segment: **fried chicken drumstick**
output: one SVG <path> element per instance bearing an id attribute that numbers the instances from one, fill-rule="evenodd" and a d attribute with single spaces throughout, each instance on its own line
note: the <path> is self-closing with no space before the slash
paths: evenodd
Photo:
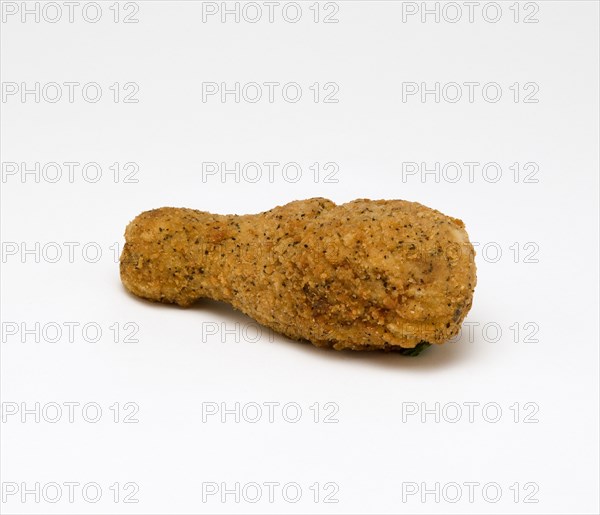
<path id="1" fill-rule="evenodd" d="M 127 227 L 120 265 L 121 279 L 126 288 L 136 295 L 150 300 L 187 306 L 202 298 L 224 301 L 266 326 L 293 339 L 307 340 L 317 346 L 357 350 L 393 350 L 414 349 L 420 345 L 443 343 L 457 334 L 471 306 L 476 279 L 475 253 L 466 233 L 463 222 L 417 203 L 400 200 L 356 200 L 339 206 L 322 197 L 292 202 L 256 215 L 221 215 L 189 209 L 164 207 L 139 214 Z"/>

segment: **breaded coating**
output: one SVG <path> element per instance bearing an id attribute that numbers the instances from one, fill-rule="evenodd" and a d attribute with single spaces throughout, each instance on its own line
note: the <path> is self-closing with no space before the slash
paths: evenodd
<path id="1" fill-rule="evenodd" d="M 471 307 L 476 280 L 475 253 L 466 233 L 463 222 L 417 203 L 400 200 L 356 200 L 339 206 L 322 197 L 292 202 L 256 215 L 221 215 L 189 209 L 164 207 L 142 213 L 127 226 L 120 266 L 122 282 L 129 291 L 145 299 L 187 306 L 202 298 L 224 301 L 266 326 L 291 338 L 311 341 L 315 346 L 358 350 L 415 348 L 419 343 L 441 344 L 457 334 L 463 320 Z"/>

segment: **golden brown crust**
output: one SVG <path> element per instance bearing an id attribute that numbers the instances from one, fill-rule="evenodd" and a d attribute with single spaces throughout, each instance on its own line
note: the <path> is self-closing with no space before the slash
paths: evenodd
<path id="1" fill-rule="evenodd" d="M 264 325 L 295 339 L 307 340 L 318 346 L 358 350 L 412 348 L 422 341 L 440 344 L 455 336 L 471 306 L 476 279 L 474 251 L 461 221 L 417 203 L 399 200 L 357 200 L 339 206 L 322 197 L 288 203 L 257 215 L 219 215 L 184 208 L 162 208 L 142 213 L 128 225 L 125 234 L 126 242 L 121 258 L 121 279 L 128 290 L 147 299 L 186 306 L 203 297 L 227 302 Z"/>

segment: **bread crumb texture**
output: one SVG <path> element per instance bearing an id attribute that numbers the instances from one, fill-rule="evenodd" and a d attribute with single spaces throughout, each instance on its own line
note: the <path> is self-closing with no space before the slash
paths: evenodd
<path id="1" fill-rule="evenodd" d="M 120 266 L 122 282 L 129 291 L 145 299 L 187 306 L 204 297 L 226 302 L 264 325 L 293 339 L 307 340 L 319 347 L 360 350 L 413 348 L 420 342 L 441 344 L 456 335 L 471 306 L 476 282 L 475 253 L 466 233 L 463 222 L 417 203 L 400 200 L 377 200 L 359 199 L 339 206 L 322 197 L 292 202 L 255 215 L 221 215 L 189 209 L 164 207 L 142 213 L 127 226 Z"/>

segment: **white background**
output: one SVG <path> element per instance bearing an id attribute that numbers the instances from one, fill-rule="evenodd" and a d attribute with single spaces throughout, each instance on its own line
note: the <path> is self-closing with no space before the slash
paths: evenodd
<path id="1" fill-rule="evenodd" d="M 104 96 L 94 104 L 80 94 L 52 103 L 33 95 L 7 95 L 2 101 L 2 406 L 1 471 L 4 493 L 19 488 L 0 505 L 2 513 L 598 513 L 598 3 L 543 1 L 518 6 L 518 23 L 513 2 L 501 2 L 501 20 L 491 24 L 477 7 L 471 24 L 466 4 L 458 3 L 463 18 L 450 24 L 457 12 L 443 9 L 439 19 L 406 14 L 413 8 L 396 1 L 345 1 L 318 8 L 339 23 L 315 23 L 313 2 L 301 2 L 302 19 L 290 24 L 276 7 L 273 24 L 264 18 L 256 23 L 213 15 L 204 23 L 202 2 L 137 2 L 136 23 L 115 23 L 113 2 L 101 2 L 102 19 L 88 23 L 76 7 L 72 24 L 62 1 L 63 18 L 56 23 L 8 14 L 1 27 L 3 91 L 52 82 L 99 83 Z M 121 288 L 115 254 L 126 224 L 142 210 L 175 205 L 220 213 L 256 213 L 293 200 L 322 195 L 339 203 L 359 198 L 400 198 L 419 202 L 464 220 L 472 241 L 478 243 L 478 282 L 473 306 L 460 339 L 411 358 L 391 354 L 327 352 L 268 332 L 229 307 L 205 301 L 187 310 L 139 301 Z M 277 88 L 273 102 L 202 96 L 203 83 L 298 82 L 304 95 L 296 104 L 285 100 Z M 280 173 L 252 182 L 231 174 L 202 177 L 203 162 L 225 162 L 231 168 L 235 162 L 298 162 L 303 175 L 294 183 Z M 499 83 L 503 95 L 497 103 L 484 99 L 480 85 L 470 103 L 465 86 L 460 101 L 448 102 L 454 94 L 401 97 L 407 83 Z M 103 171 L 98 183 L 85 181 L 78 167 L 71 183 L 65 172 L 56 183 L 22 172 L 38 163 L 97 162 Z M 271 424 L 266 409 L 258 423 L 203 415 L 209 405 L 279 402 Z M 472 178 L 454 173 L 402 175 L 408 163 L 481 163 Z M 47 502 L 57 494 L 48 483 L 99 483 L 103 496 L 92 504 L 75 485 L 73 504 L 64 485 L 58 503 Z M 114 162 L 138 165 L 134 183 L 115 182 L 110 167 Z M 315 102 L 311 84 L 337 83 L 336 103 Z M 311 164 L 336 162 L 335 182 L 315 181 Z M 207 482 L 243 490 L 238 503 L 234 495 L 201 497 Z M 513 164 L 536 163 L 532 182 L 515 181 Z M 273 504 L 265 487 L 258 503 L 247 502 L 256 492 L 243 486 L 275 481 Z M 280 408 L 287 403 L 298 403 L 303 413 L 297 424 L 285 421 Z M 97 423 L 86 422 L 80 407 L 97 402 L 103 414 Z M 303 491 L 299 502 L 284 499 L 281 486 L 295 481 Z M 494 183 L 480 171 L 484 163 L 497 162 L 503 175 Z M 123 83 L 137 83 L 136 103 L 123 103 Z M 121 419 L 137 406 L 136 423 L 114 422 L 117 401 Z M 81 332 L 86 322 L 103 330 L 99 342 Z M 524 83 L 536 83 L 535 102 L 523 102 Z M 406 415 L 410 407 L 437 409 L 440 415 Z M 63 405 L 62 419 L 53 424 L 51 403 Z M 40 403 L 40 421 L 20 411 Z M 65 402 L 80 403 L 70 424 Z M 40 499 L 21 490 L 40 484 Z M 470 503 L 466 482 L 478 483 Z M 465 403 L 477 403 L 471 423 Z M 79 323 L 69 342 L 67 322 Z M 52 341 L 56 324 L 64 330 L 58 342 Z M 121 502 L 134 487 L 136 503 Z M 334 411 L 336 423 L 323 423 L 323 416 Z M 109 86 L 120 83 L 119 103 Z M 48 328 L 36 341 L 35 324 Z M 499 405 L 503 413 L 495 424 L 490 421 Z M 324 494 L 334 491 L 333 503 L 323 503 Z M 119 503 L 110 487 L 119 482 Z M 121 17 L 135 9 L 120 5 Z M 458 403 L 463 417 L 453 423 Z M 133 343 L 124 339 L 137 326 Z M 422 497 L 423 488 L 441 492 Z M 522 93 L 515 102 L 513 83 Z"/>

